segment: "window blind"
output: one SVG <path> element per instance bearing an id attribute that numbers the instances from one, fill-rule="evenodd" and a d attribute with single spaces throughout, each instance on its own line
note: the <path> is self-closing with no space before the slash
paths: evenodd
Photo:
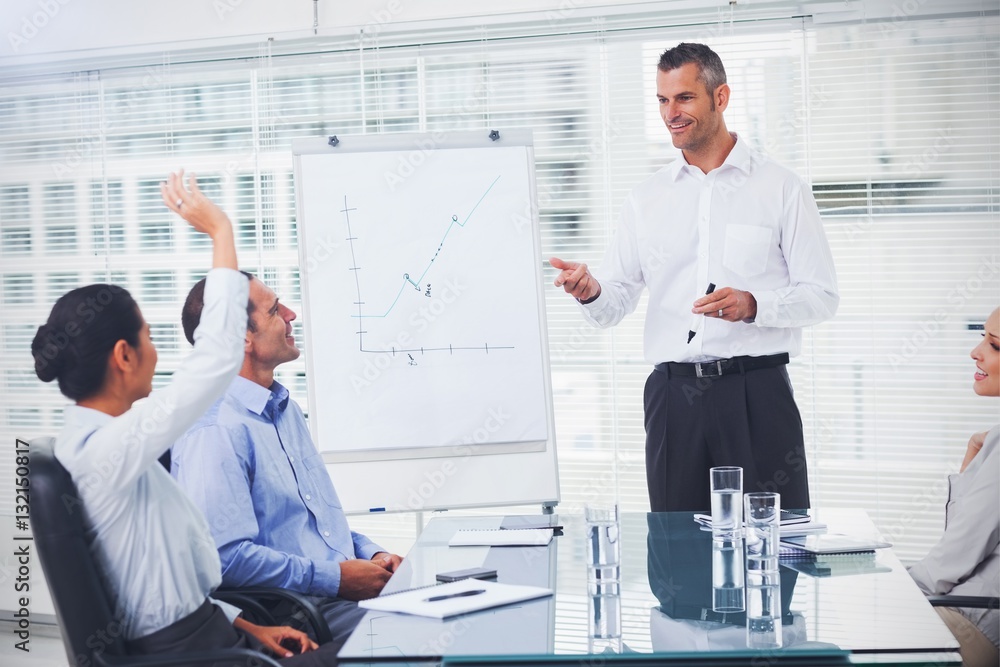
<path id="1" fill-rule="evenodd" d="M 188 347 L 179 330 L 180 302 L 210 263 L 208 239 L 181 226 L 159 203 L 158 183 L 168 171 L 185 165 L 234 220 L 242 266 L 256 272 L 301 316 L 299 263 L 290 147 L 292 139 L 336 134 L 519 128 L 533 129 L 543 254 L 599 264 L 627 191 L 677 155 L 656 112 L 654 78 L 658 53 L 680 41 L 705 41 L 721 54 L 734 92 L 727 125 L 812 183 L 835 257 L 843 300 L 836 319 L 805 331 L 803 353 L 789 367 L 805 429 L 814 505 L 865 507 L 908 561 L 922 555 L 942 530 L 945 474 L 960 463 L 968 436 L 997 422 L 996 402 L 972 396 L 969 351 L 979 339 L 974 328 L 1000 300 L 996 250 L 1000 248 L 997 11 L 984 5 L 980 11 L 928 17 L 853 14 L 819 19 L 799 11 L 744 7 L 651 14 L 562 15 L 517 23 L 386 30 L 371 36 L 261 45 L 254 54 L 228 58 L 209 50 L 161 55 L 30 79 L 6 78 L 0 103 L 0 305 L 4 310 L 0 354 L 4 399 L 0 434 L 6 441 L 58 431 L 64 398 L 33 378 L 28 345 L 59 293 L 90 281 L 111 281 L 127 286 L 140 302 L 161 354 L 156 386 L 166 382 Z M 546 297 L 563 507 L 570 510 L 594 498 L 617 495 L 625 510 L 647 510 L 641 389 L 650 370 L 641 353 L 645 298 L 635 314 L 610 331 L 592 329 L 566 294 L 547 286 Z M 353 517 L 351 526 L 404 553 L 416 533 L 412 516 Z M 281 366 L 277 377 L 308 410 L 304 360 Z M 0 474 L 11 474 L 13 458 L 0 459 Z M 12 491 L 0 489 L 0 506 L 10 506 Z"/>

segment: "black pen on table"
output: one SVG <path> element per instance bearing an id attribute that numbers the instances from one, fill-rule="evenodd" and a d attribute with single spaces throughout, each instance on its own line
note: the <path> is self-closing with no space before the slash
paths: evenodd
<path id="1" fill-rule="evenodd" d="M 475 589 L 456 593 L 431 597 L 424 600 L 424 602 L 434 602 L 454 598 L 466 597 L 481 594 L 487 591 L 484 589 Z"/>
<path id="2" fill-rule="evenodd" d="M 692 322 L 692 326 L 688 333 L 687 342 L 689 345 L 701 327 L 702 322 L 704 318 L 704 314 L 695 314 Z M 716 287 L 714 283 L 709 283 L 707 290 L 705 294 L 709 295 L 713 293 Z"/>

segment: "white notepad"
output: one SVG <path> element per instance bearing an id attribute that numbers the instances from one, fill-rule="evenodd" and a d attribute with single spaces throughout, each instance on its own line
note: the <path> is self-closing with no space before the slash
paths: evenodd
<path id="1" fill-rule="evenodd" d="M 548 545 L 553 536 L 553 531 L 549 529 L 459 529 L 449 541 L 449 547 L 460 546 L 543 546 Z"/>
<path id="2" fill-rule="evenodd" d="M 358 602 L 359 607 L 375 611 L 395 612 L 441 619 L 462 614 L 552 595 L 552 590 L 531 586 L 514 585 L 473 579 L 413 589 Z"/>

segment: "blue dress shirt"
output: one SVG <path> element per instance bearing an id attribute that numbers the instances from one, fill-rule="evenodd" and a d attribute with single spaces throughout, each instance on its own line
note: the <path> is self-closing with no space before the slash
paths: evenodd
<path id="1" fill-rule="evenodd" d="M 326 467 L 311 439 L 301 408 L 289 398 L 288 390 L 275 380 L 269 389 L 240 376 L 235 378 L 224 395 L 172 448 L 172 475 L 206 516 L 220 556 L 224 586 L 276 586 L 312 595 L 332 597 L 338 595 L 341 578 L 339 562 L 354 558 L 369 559 L 383 549 L 363 535 L 351 531 Z"/>

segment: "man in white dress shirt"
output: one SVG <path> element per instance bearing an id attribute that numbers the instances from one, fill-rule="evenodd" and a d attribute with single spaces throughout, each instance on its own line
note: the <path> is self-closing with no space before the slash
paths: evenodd
<path id="1" fill-rule="evenodd" d="M 611 327 L 636 308 L 644 286 L 650 290 L 644 337 L 645 357 L 655 365 L 644 390 L 648 490 L 652 511 L 704 510 L 710 507 L 709 467 L 720 465 L 743 466 L 745 491 L 780 491 L 785 509 L 810 507 L 802 427 L 785 366 L 801 348 L 801 328 L 833 317 L 839 301 L 833 261 L 811 190 L 794 173 L 774 163 L 727 129 L 723 115 L 731 95 L 719 56 L 702 44 L 681 44 L 661 54 L 656 79 L 659 111 L 681 156 L 633 189 L 622 208 L 619 229 L 594 275 L 585 264 L 552 258 L 551 265 L 561 271 L 554 282 L 579 301 L 586 319 L 597 327 Z"/>

